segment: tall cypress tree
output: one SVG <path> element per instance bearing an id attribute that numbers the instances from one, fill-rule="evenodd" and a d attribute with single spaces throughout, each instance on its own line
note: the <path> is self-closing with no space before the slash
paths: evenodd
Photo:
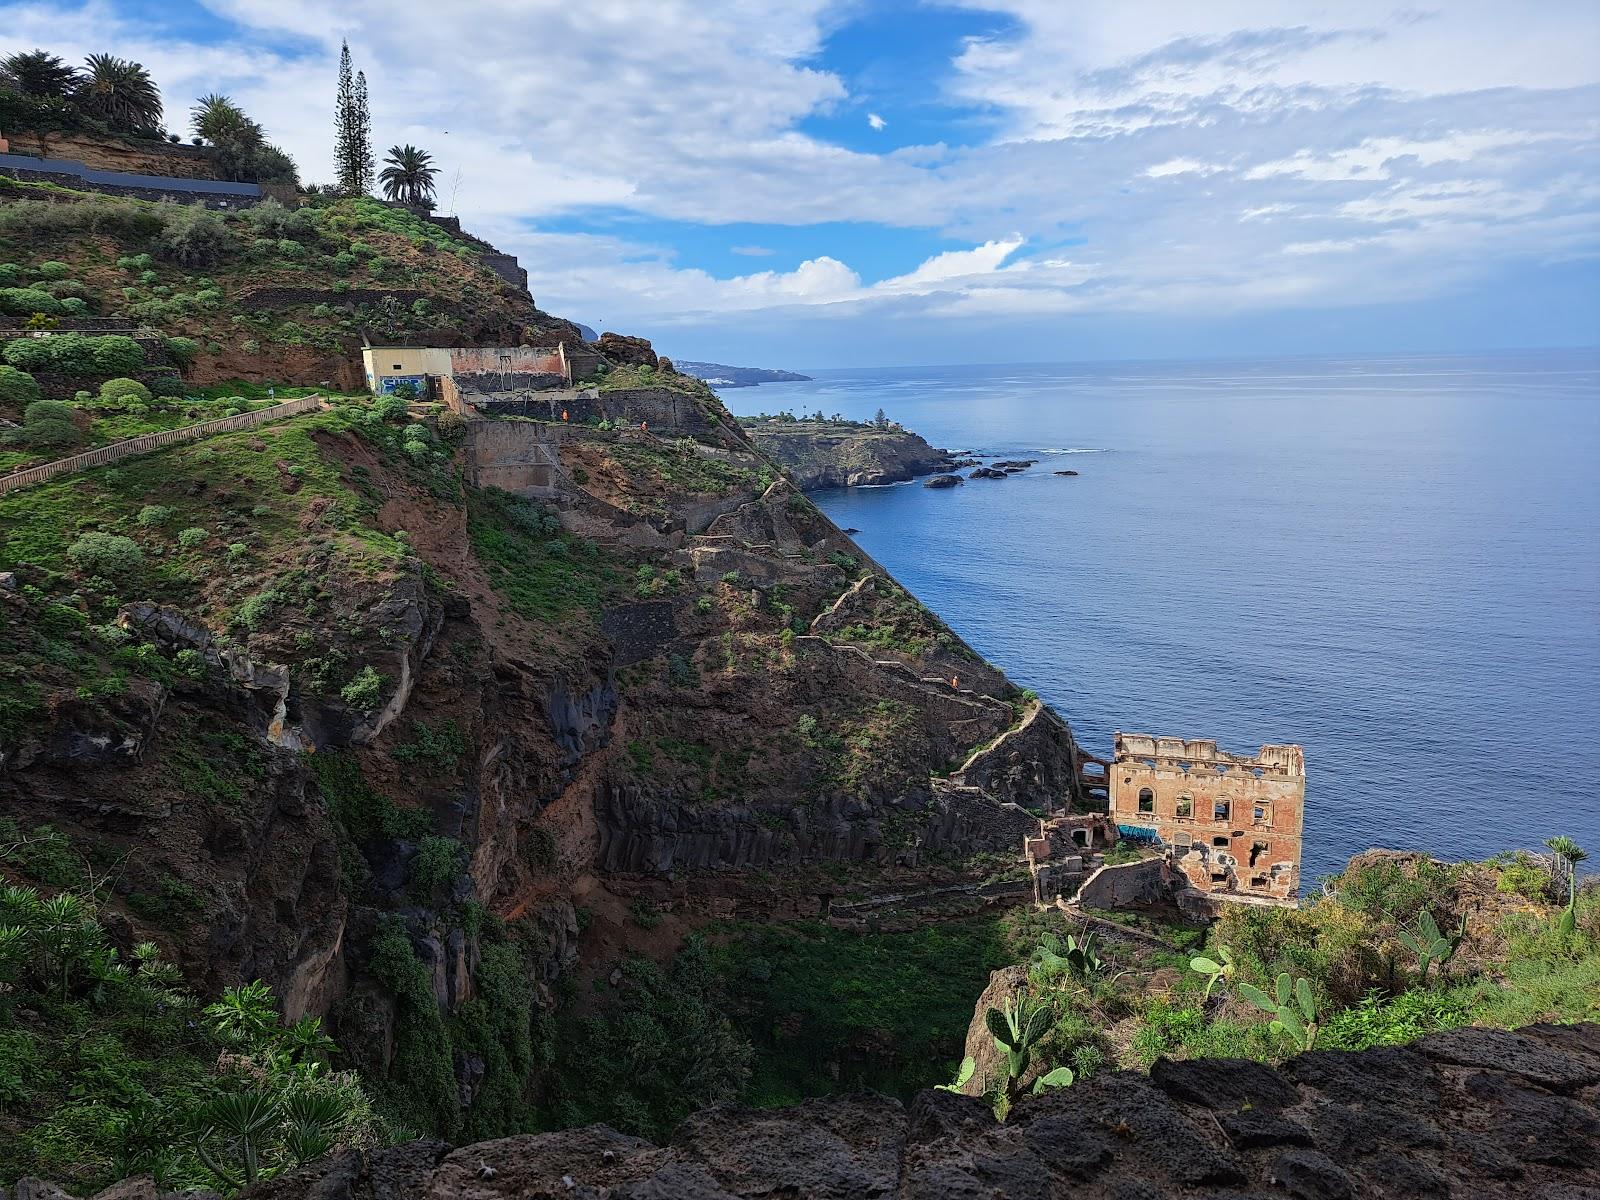
<path id="1" fill-rule="evenodd" d="M 371 141 L 370 118 L 367 83 L 363 70 L 356 74 L 355 89 L 355 153 L 351 156 L 357 188 L 362 195 L 370 194 L 374 183 L 376 160 Z"/>
<path id="2" fill-rule="evenodd" d="M 336 98 L 334 159 L 338 185 L 341 191 L 354 195 L 364 195 L 370 193 L 375 173 L 375 159 L 370 140 L 370 118 L 364 72 L 354 72 L 348 45 L 346 40 L 341 47 L 338 89 Z"/>

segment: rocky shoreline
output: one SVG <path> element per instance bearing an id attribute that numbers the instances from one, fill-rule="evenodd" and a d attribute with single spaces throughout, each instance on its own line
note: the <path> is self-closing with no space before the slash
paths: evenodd
<path id="1" fill-rule="evenodd" d="M 742 422 L 744 430 L 758 448 L 783 466 L 802 490 L 904 483 L 931 473 L 956 469 L 957 463 L 947 451 L 934 447 L 916 433 L 894 426 L 885 427 L 844 421 L 771 420 Z"/>

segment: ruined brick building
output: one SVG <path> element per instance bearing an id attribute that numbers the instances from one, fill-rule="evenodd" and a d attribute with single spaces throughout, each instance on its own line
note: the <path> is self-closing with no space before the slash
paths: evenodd
<path id="1" fill-rule="evenodd" d="M 1191 887 L 1221 897 L 1275 901 L 1291 901 L 1298 889 L 1305 787 L 1304 755 L 1299 745 L 1264 745 L 1254 757 L 1220 751 L 1215 741 L 1117 733 L 1110 774 L 1111 816 L 1121 837 L 1147 842 L 1166 850 Z"/>

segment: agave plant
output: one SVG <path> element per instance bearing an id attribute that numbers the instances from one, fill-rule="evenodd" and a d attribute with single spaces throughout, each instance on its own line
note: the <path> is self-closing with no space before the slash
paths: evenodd
<path id="1" fill-rule="evenodd" d="M 1425 987 L 1430 966 L 1436 962 L 1442 967 L 1454 954 L 1465 936 L 1468 915 L 1463 912 L 1456 932 L 1448 936 L 1441 932 L 1430 911 L 1422 910 L 1415 929 L 1400 929 L 1396 936 L 1419 960 L 1420 981 Z"/>
<path id="2" fill-rule="evenodd" d="M 1190 961 L 1191 970 L 1209 976 L 1203 999 L 1208 1000 L 1216 984 L 1221 980 L 1233 981 L 1237 968 L 1233 953 L 1227 946 L 1219 944 L 1215 950 L 1220 961 L 1204 956 L 1195 956 Z"/>
<path id="3" fill-rule="evenodd" d="M 1272 1030 L 1287 1034 L 1295 1043 L 1298 1050 L 1306 1051 L 1313 1050 L 1319 1028 L 1316 1021 L 1317 1007 L 1309 982 L 1303 977 L 1294 980 L 1288 972 L 1281 972 L 1276 979 L 1274 997 L 1248 983 L 1239 983 L 1239 992 L 1248 1001 L 1264 1011 L 1273 1014 Z"/>

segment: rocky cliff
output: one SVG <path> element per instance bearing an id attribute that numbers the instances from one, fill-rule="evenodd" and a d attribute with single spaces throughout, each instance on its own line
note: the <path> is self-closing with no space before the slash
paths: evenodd
<path id="1" fill-rule="evenodd" d="M 1158 1061 L 1149 1076 L 1123 1071 L 1023 1101 L 1002 1125 L 981 1099 L 924 1091 L 910 1107 L 873 1094 L 817 1100 L 786 1109 L 713 1108 L 687 1119 L 664 1146 L 601 1127 L 488 1141 L 451 1151 L 439 1143 L 415 1143 L 365 1154 L 354 1150 L 242 1194 L 249 1200 L 322 1200 L 549 1198 L 716 1200 L 797 1196 L 812 1200 L 1022 1200 L 1289 1196 L 1309 1200 L 1349 1200 L 1356 1197 L 1520 1197 L 1579 1200 L 1600 1190 L 1600 1025 L 1535 1026 L 1513 1033 L 1468 1028 L 1430 1036 L 1408 1047 L 1301 1054 L 1276 1069 L 1247 1060 Z"/>
<path id="2" fill-rule="evenodd" d="M 803 490 L 901 482 L 951 466 L 950 456 L 912 432 L 896 427 L 880 427 L 855 422 L 769 419 L 745 421 L 745 429 L 756 446 L 784 467 Z"/>
<path id="3" fill-rule="evenodd" d="M 944 885 L 967 877 L 974 854 L 1013 850 L 1038 811 L 1072 797 L 1072 737 L 890 580 L 805 498 L 702 388 L 692 396 L 698 439 L 520 421 L 498 423 L 530 463 L 529 497 L 473 488 L 472 440 L 449 424 L 387 425 L 359 403 L 182 447 L 0 498 L 0 805 L 19 830 L 51 828 L 104 891 L 121 942 L 157 941 L 205 990 L 260 977 L 277 987 L 289 1015 L 327 1014 L 353 1062 L 440 1131 L 492 1130 L 527 1118 L 474 1115 L 486 1093 L 537 1095 L 537 1068 L 496 1042 L 554 1005 L 558 981 L 627 937 L 632 903 L 673 914 L 679 933 L 718 916 L 826 915 L 834 897 Z M 482 1037 L 445 1019 L 491 991 L 510 1032 Z"/>

